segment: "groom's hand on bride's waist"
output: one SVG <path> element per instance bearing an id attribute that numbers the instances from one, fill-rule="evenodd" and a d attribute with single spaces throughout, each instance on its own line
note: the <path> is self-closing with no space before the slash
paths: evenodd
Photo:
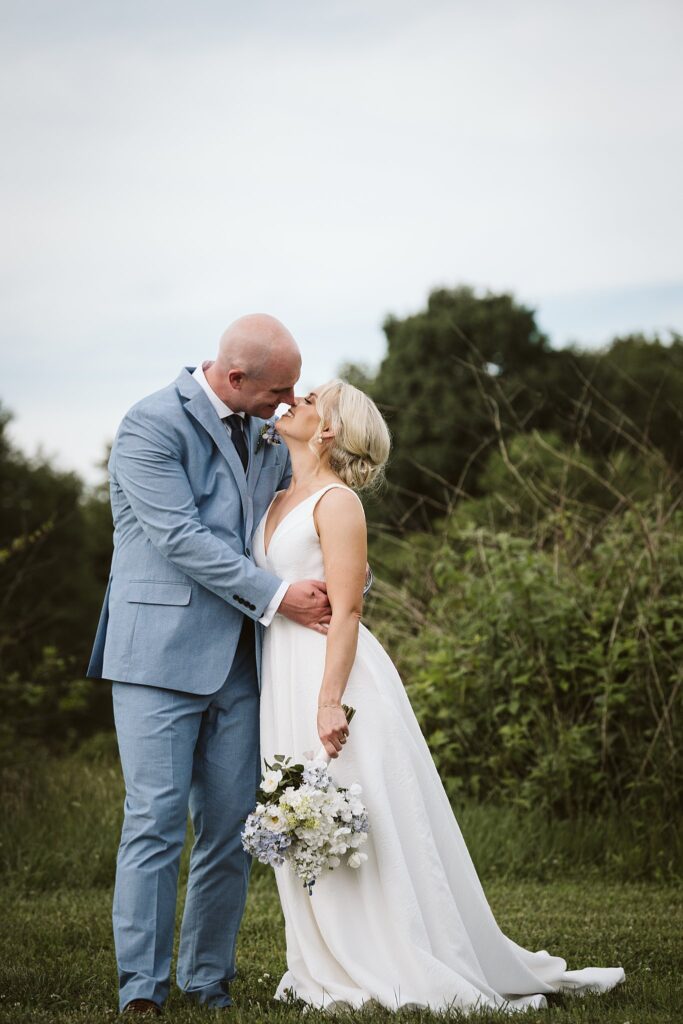
<path id="1" fill-rule="evenodd" d="M 327 595 L 326 583 L 319 580 L 304 580 L 291 584 L 288 588 L 279 607 L 278 612 L 293 621 L 310 628 L 324 635 L 327 633 L 327 627 L 331 619 L 331 609 Z"/>

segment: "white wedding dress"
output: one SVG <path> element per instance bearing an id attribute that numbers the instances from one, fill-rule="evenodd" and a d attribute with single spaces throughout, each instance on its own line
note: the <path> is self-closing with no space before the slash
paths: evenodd
<path id="1" fill-rule="evenodd" d="M 625 979 L 623 968 L 587 968 L 568 972 L 566 961 L 543 950 L 532 953 L 503 935 L 494 918 L 398 673 L 385 650 L 361 623 L 355 660 L 343 700 L 356 708 L 348 742 L 330 770 L 339 785 L 361 784 L 370 822 L 370 836 L 363 848 L 369 859 L 356 871 L 344 865 L 318 879 L 310 896 L 286 863 L 275 871 L 285 919 L 288 969 L 277 987 L 276 998 L 297 997 L 316 1007 L 359 1006 L 371 999 L 391 1009 L 409 1005 L 436 1010 L 493 1007 L 514 1010 L 547 1006 L 544 993 L 609 989 Z M 265 635 L 262 665 L 261 756 L 271 762 L 276 752 L 300 757 L 320 747 L 316 725 L 317 700 L 323 673 L 326 638 L 277 614 Z M 266 554 L 264 543 L 265 515 L 255 533 L 253 547 L 256 563 L 288 581 L 324 577 L 323 558 L 312 514 L 317 503 L 333 483 L 301 502 L 277 526 Z"/>

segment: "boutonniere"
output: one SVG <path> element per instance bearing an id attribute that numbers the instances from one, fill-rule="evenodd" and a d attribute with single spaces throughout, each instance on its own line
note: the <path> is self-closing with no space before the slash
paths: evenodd
<path id="1" fill-rule="evenodd" d="M 275 429 L 275 419 L 274 421 L 263 424 L 258 437 L 255 451 L 257 454 L 264 445 L 279 445 L 282 441 Z"/>

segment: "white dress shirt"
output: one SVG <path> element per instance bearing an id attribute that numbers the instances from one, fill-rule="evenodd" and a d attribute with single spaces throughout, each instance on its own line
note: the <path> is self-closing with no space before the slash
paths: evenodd
<path id="1" fill-rule="evenodd" d="M 205 392 L 212 406 L 221 420 L 227 416 L 235 414 L 219 397 L 213 390 L 207 380 L 202 365 L 198 365 L 192 375 Z M 266 626 L 270 624 L 282 601 L 289 587 L 288 583 L 283 581 L 270 602 L 259 621 L 262 625 Z M 244 419 L 245 413 L 240 411 L 237 415 Z"/>

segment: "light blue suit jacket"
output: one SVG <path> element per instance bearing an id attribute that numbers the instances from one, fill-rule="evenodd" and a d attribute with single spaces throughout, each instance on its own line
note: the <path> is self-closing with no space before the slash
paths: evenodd
<path id="1" fill-rule="evenodd" d="M 114 551 L 110 576 L 87 676 L 203 694 L 215 692 L 225 683 L 235 652 L 245 615 L 260 620 L 282 581 L 252 563 L 251 536 L 276 491 L 288 485 L 291 473 L 285 445 L 257 444 L 263 420 L 249 416 L 249 463 L 246 477 L 230 436 L 190 369 L 186 367 L 172 384 L 138 402 L 125 416 L 116 435 L 109 462 L 111 499 L 114 523 Z M 260 648 L 260 628 L 256 626 L 257 644 Z"/>

